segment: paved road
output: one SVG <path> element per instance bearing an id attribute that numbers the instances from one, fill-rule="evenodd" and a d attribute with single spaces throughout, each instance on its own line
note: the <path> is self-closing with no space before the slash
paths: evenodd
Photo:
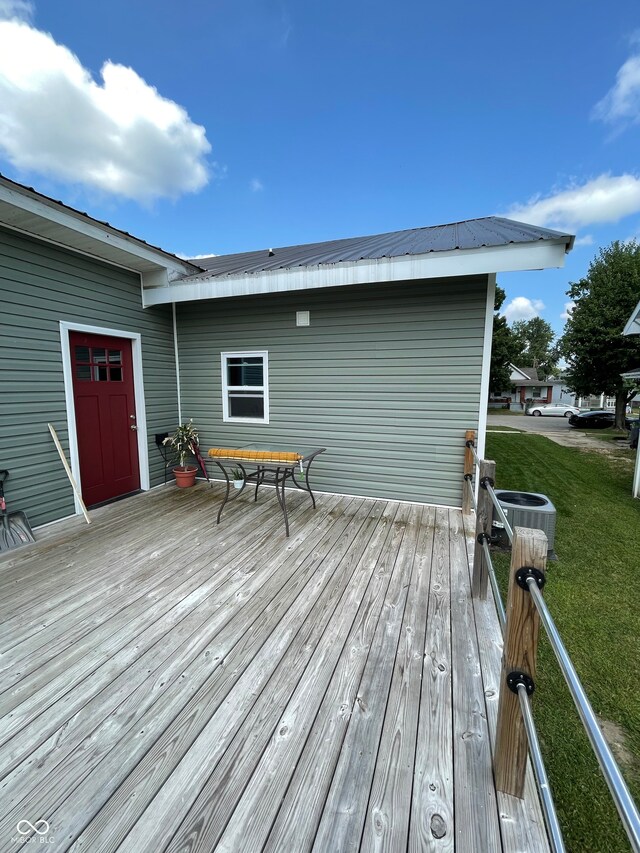
<path id="1" fill-rule="evenodd" d="M 537 417 L 526 415 L 504 415 L 489 413 L 488 420 L 489 429 L 493 426 L 505 426 L 524 431 L 547 434 L 548 433 L 566 433 L 574 430 L 569 425 L 567 417 L 551 417 L 543 416 Z"/>
<path id="2" fill-rule="evenodd" d="M 593 449 L 604 451 L 608 450 L 607 444 L 580 431 L 570 427 L 567 417 L 547 417 L 543 416 L 537 417 L 526 415 L 504 415 L 489 413 L 488 418 L 488 429 L 505 426 L 528 432 L 546 435 L 549 439 L 563 446 Z"/>

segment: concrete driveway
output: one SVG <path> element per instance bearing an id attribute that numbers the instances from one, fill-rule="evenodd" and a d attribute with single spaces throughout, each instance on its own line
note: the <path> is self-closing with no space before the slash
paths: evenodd
<path id="1" fill-rule="evenodd" d="M 490 412 L 488 416 L 488 427 L 495 426 L 505 426 L 524 431 L 546 434 L 551 433 L 566 433 L 574 430 L 569 426 L 568 418 L 543 416 L 537 417 L 526 415 L 508 415 L 494 414 Z"/>
<path id="2" fill-rule="evenodd" d="M 495 428 L 506 427 L 532 433 L 542 434 L 562 446 L 602 450 L 607 450 L 607 444 L 582 432 L 571 427 L 568 422 L 568 418 L 543 416 L 537 417 L 526 415 L 503 415 L 490 412 L 488 416 L 487 430 Z"/>

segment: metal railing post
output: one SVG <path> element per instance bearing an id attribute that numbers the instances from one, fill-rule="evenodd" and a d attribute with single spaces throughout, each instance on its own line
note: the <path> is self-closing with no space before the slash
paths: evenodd
<path id="1" fill-rule="evenodd" d="M 490 537 L 491 533 L 493 513 L 493 505 L 490 494 L 482 485 L 486 477 L 491 483 L 495 483 L 495 475 L 496 465 L 494 461 L 486 460 L 480 460 L 477 475 L 479 484 L 476 517 L 476 531 L 473 563 L 472 592 L 475 597 L 486 599 L 488 583 L 488 568 L 485 561 L 482 537 Z"/>
<path id="2" fill-rule="evenodd" d="M 475 441 L 475 430 L 466 430 L 465 435 L 464 475 L 463 483 L 462 508 L 463 514 L 467 515 L 471 514 L 472 508 L 472 493 L 473 483 L 472 479 L 475 467 L 473 455 L 471 448 L 467 443 Z"/>
<path id="3" fill-rule="evenodd" d="M 525 724 L 522 716 L 518 694 L 518 685 L 524 684 L 530 696 L 533 691 L 536 672 L 536 661 L 540 618 L 527 586 L 527 578 L 534 577 L 539 586 L 544 585 L 548 542 L 543 531 L 526 528 L 516 527 L 514 533 L 506 610 L 506 623 L 497 724 L 495 752 L 495 766 L 496 788 L 504 793 L 523 798 L 528 752 L 528 742 Z"/>

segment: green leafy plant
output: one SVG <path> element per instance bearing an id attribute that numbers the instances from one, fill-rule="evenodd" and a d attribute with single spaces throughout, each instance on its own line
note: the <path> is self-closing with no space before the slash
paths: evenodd
<path id="1" fill-rule="evenodd" d="M 244 474 L 241 469 L 237 468 L 232 468 L 230 472 L 231 479 L 235 481 L 244 480 Z"/>
<path id="2" fill-rule="evenodd" d="M 193 420 L 191 418 L 189 421 L 179 425 L 173 434 L 164 439 L 163 444 L 169 447 L 173 456 L 179 467 L 186 468 L 186 458 L 192 454 L 194 445 L 197 446 L 199 443 L 198 433 L 193 424 Z"/>

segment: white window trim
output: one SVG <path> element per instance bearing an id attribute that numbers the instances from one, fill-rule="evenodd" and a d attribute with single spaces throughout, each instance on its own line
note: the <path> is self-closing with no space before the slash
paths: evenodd
<path id="1" fill-rule="evenodd" d="M 221 352 L 222 395 L 223 415 L 223 422 L 259 424 L 269 424 L 269 374 L 268 351 L 246 351 L 229 351 Z M 263 386 L 244 386 L 242 390 L 261 390 L 264 398 L 264 418 L 252 418 L 232 417 L 229 413 L 229 405 L 228 401 L 229 387 L 227 381 L 227 360 L 231 357 L 261 357 L 263 361 Z"/>
<path id="2" fill-rule="evenodd" d="M 146 491 L 150 489 L 149 458 L 141 346 L 141 334 L 84 324 L 64 321 L 60 321 L 61 348 L 70 456 L 70 466 L 77 483 L 81 483 L 77 429 L 76 424 L 72 369 L 69 335 L 70 331 L 129 339 L 132 345 L 132 357 L 137 430 L 140 484 L 141 490 Z M 82 508 L 74 493 L 75 510 L 77 515 L 81 514 Z"/>

